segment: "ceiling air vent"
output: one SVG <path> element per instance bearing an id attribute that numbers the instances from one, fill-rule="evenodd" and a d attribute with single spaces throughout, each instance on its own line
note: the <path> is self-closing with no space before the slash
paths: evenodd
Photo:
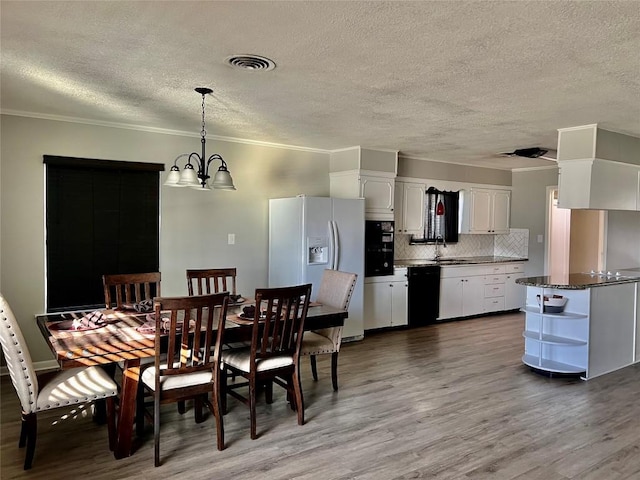
<path id="1" fill-rule="evenodd" d="M 265 57 L 254 55 L 233 55 L 226 58 L 225 62 L 232 67 L 238 69 L 254 71 L 268 71 L 273 70 L 276 66 L 275 62 Z"/>

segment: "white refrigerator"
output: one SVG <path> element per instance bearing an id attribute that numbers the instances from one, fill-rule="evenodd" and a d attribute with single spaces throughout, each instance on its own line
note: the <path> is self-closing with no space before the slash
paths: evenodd
<path id="1" fill-rule="evenodd" d="M 348 340 L 362 339 L 364 335 L 363 320 L 364 246 L 364 199 L 342 199 L 336 198 L 299 196 L 290 198 L 269 199 L 269 287 L 277 287 L 308 283 L 312 283 L 312 299 L 315 299 L 325 268 L 355 273 L 358 277 L 349 308 L 349 315 L 343 330 L 343 339 Z"/>

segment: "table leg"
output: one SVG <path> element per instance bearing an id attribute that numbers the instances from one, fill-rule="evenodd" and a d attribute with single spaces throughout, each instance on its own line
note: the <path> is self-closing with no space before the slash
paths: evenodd
<path id="1" fill-rule="evenodd" d="M 125 361 L 122 380 L 119 417 L 118 421 L 116 447 L 113 455 L 118 459 L 130 456 L 132 452 L 132 448 L 134 420 L 136 412 L 136 400 L 140 371 L 140 358 Z"/>

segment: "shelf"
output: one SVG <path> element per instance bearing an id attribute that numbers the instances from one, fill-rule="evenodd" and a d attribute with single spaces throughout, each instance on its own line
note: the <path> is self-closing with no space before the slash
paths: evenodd
<path id="1" fill-rule="evenodd" d="M 540 315 L 546 317 L 552 318 L 573 319 L 583 319 L 588 318 L 588 314 L 576 313 L 572 312 L 550 313 L 541 313 L 538 306 L 526 306 L 520 310 L 530 314 Z"/>
<path id="2" fill-rule="evenodd" d="M 579 340 L 557 336 L 553 335 L 543 334 L 541 340 L 538 332 L 532 331 L 523 331 L 523 337 L 529 339 L 542 343 L 554 345 L 579 346 L 587 345 L 588 341 Z"/>
<path id="3" fill-rule="evenodd" d="M 525 354 L 522 358 L 523 363 L 528 366 L 541 370 L 558 373 L 579 373 L 586 372 L 586 368 L 573 365 L 570 365 L 545 359 L 540 362 L 540 358 L 532 355 Z"/>

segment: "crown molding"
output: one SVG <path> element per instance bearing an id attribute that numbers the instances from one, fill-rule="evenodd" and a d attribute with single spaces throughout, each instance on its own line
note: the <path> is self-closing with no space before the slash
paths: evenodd
<path id="1" fill-rule="evenodd" d="M 0 113 L 1 115 L 15 116 L 63 122 L 130 130 L 169 135 L 195 137 L 200 137 L 199 133 L 129 124 L 115 122 L 92 120 L 76 117 L 70 117 L 58 115 L 35 113 L 4 109 Z M 207 139 L 213 139 L 226 142 L 291 150 L 308 152 L 312 153 L 331 154 L 332 150 L 307 147 L 254 140 L 223 136 L 212 134 L 207 134 Z"/>

